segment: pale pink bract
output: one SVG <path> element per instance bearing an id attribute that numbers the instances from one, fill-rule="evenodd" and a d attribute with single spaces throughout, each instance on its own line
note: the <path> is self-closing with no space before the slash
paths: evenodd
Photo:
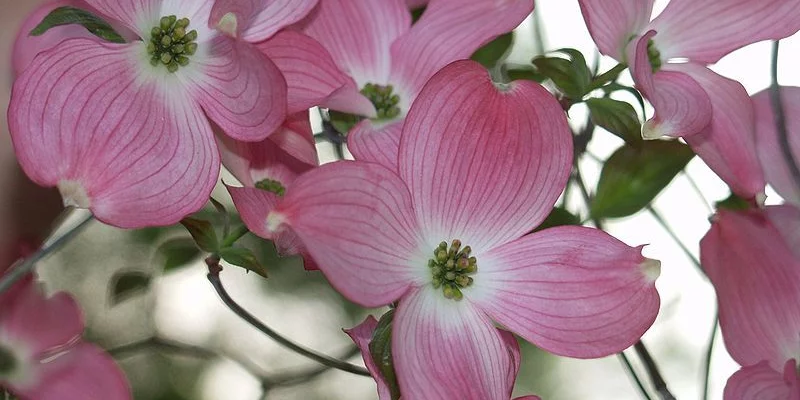
<path id="1" fill-rule="evenodd" d="M 410 110 L 400 141 L 398 172 L 376 163 L 343 161 L 328 164 L 301 175 L 275 203 L 253 201 L 248 207 L 259 219 L 252 221 L 270 236 L 288 229 L 298 235 L 333 286 L 352 301 L 367 307 L 383 306 L 400 300 L 394 320 L 392 349 L 401 390 L 405 399 L 508 399 L 511 393 L 507 377 L 514 372 L 512 356 L 492 320 L 552 353 L 577 357 L 598 357 L 618 352 L 634 343 L 654 321 L 660 302 L 653 283 L 659 272 L 659 262 L 642 257 L 639 248 L 631 248 L 602 231 L 581 227 L 560 227 L 526 235 L 546 217 L 567 181 L 572 159 L 571 135 L 559 103 L 539 84 L 520 81 L 496 87 L 480 64 L 462 60 L 445 67 L 429 81 Z M 478 266 L 460 301 L 446 298 L 441 287 L 435 290 L 429 261 L 440 242 L 457 239 L 469 246 Z"/>
<path id="2" fill-rule="evenodd" d="M 85 0 L 88 5 L 115 24 L 124 26 L 143 39 L 121 44 L 104 42 L 94 37 L 71 38 L 34 58 L 15 83 L 8 113 L 9 126 L 19 162 L 30 178 L 40 185 L 58 187 L 66 204 L 89 208 L 102 221 L 121 227 L 135 227 L 172 224 L 205 204 L 219 174 L 219 156 L 208 117 L 229 136 L 243 141 L 260 141 L 278 129 L 287 115 L 286 82 L 277 67 L 247 39 L 262 40 L 270 37 L 280 28 L 298 20 L 316 4 L 316 0 L 294 1 L 290 4 L 280 0 L 227 2 L 207 0 Z M 189 57 L 189 64 L 170 73 L 164 65 L 151 66 L 146 42 L 151 38 L 151 28 L 159 26 L 161 16 L 189 17 L 189 30 L 197 30 L 197 51 Z M 221 14 L 225 18 L 214 25 L 208 18 Z M 251 7 L 228 11 L 240 3 L 249 3 Z M 239 31 L 228 31 L 232 22 Z"/>
<path id="3" fill-rule="evenodd" d="M 79 307 L 69 295 L 61 292 L 47 298 L 39 289 L 33 275 L 28 275 L 0 296 L 0 365 L 9 369 L 0 369 L 0 387 L 6 388 L 22 399 L 51 400 L 127 400 L 132 398 L 125 376 L 110 356 L 94 345 L 79 340 L 85 325 Z"/>

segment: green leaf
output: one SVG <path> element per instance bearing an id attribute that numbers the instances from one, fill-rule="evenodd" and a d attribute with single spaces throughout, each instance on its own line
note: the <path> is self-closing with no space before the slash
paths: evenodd
<path id="1" fill-rule="evenodd" d="M 94 35 L 109 42 L 118 43 L 125 43 L 124 38 L 115 31 L 107 22 L 88 11 L 73 7 L 66 6 L 53 9 L 34 29 L 30 31 L 30 35 L 35 36 L 41 35 L 51 28 L 64 25 L 77 24 L 82 26 Z"/>
<path id="2" fill-rule="evenodd" d="M 531 60 L 538 72 L 546 76 L 569 98 L 577 101 L 583 98 L 587 93 L 591 84 L 592 74 L 590 69 L 586 64 L 585 59 L 581 53 L 573 49 L 561 49 L 556 51 L 569 55 L 570 60 L 558 57 L 538 57 Z"/>
<path id="3" fill-rule="evenodd" d="M 220 250 L 219 254 L 222 259 L 230 264 L 244 268 L 249 271 L 252 271 L 266 278 L 267 276 L 267 270 L 265 266 L 261 264 L 250 249 L 238 247 L 228 247 Z"/>
<path id="4" fill-rule="evenodd" d="M 644 100 L 642 96 L 636 89 L 613 82 L 609 84 L 602 87 L 602 90 L 608 95 L 614 92 L 620 91 L 624 91 L 632 95 L 637 101 L 642 111 L 642 115 L 646 115 L 645 104 Z"/>
<path id="5" fill-rule="evenodd" d="M 177 238 L 165 242 L 158 248 L 157 253 L 164 257 L 164 265 L 163 272 L 169 272 L 175 270 L 187 265 L 201 256 L 201 252 L 193 241 L 187 238 Z"/>
<path id="6" fill-rule="evenodd" d="M 641 129 L 641 124 L 638 116 L 634 108 L 628 103 L 608 98 L 592 98 L 585 101 L 589 109 L 592 121 L 596 125 L 605 129 L 622 139 L 630 145 L 637 146 L 642 142 Z"/>
<path id="7" fill-rule="evenodd" d="M 110 296 L 112 305 L 116 305 L 140 293 L 145 291 L 149 288 L 151 281 L 151 276 L 141 271 L 128 271 L 115 274 L 112 279 L 111 292 Z"/>
<path id="8" fill-rule="evenodd" d="M 493 68 L 503 57 L 510 49 L 513 43 L 513 33 L 511 32 L 499 36 L 495 39 L 477 50 L 471 57 L 471 59 L 480 63 L 488 69 Z"/>
<path id="9" fill-rule="evenodd" d="M 561 207 L 554 207 L 550 214 L 548 216 L 534 231 L 535 232 L 549 228 L 558 226 L 571 225 L 581 225 L 581 221 L 579 217 Z"/>
<path id="10" fill-rule="evenodd" d="M 547 77 L 540 73 L 532 66 L 512 66 L 514 67 L 509 67 L 506 71 L 507 76 L 513 81 L 516 80 L 527 80 L 536 82 L 541 83 L 548 79 Z"/>
<path id="11" fill-rule="evenodd" d="M 180 221 L 180 222 L 189 232 L 200 249 L 209 252 L 215 252 L 219 247 L 219 242 L 215 231 L 212 224 L 208 221 L 189 217 L 187 217 Z"/>
<path id="12" fill-rule="evenodd" d="M 209 198 L 211 203 L 218 213 L 222 215 L 223 221 L 223 237 L 228 235 L 230 228 L 230 216 L 227 211 L 226 207 L 221 203 L 212 197 Z"/>
<path id="13" fill-rule="evenodd" d="M 426 6 L 421 6 L 421 7 L 411 10 L 412 22 L 412 23 L 416 23 L 423 14 L 426 9 Z"/>
<path id="14" fill-rule="evenodd" d="M 370 341 L 369 348 L 371 357 L 383 376 L 390 391 L 392 400 L 396 400 L 400 398 L 400 392 L 394 367 L 393 366 L 393 360 L 391 350 L 391 344 L 392 324 L 395 309 L 391 309 L 381 317 Z"/>
<path id="15" fill-rule="evenodd" d="M 637 147 L 625 145 L 618 149 L 606 162 L 601 173 L 595 197 L 591 207 L 591 215 L 596 218 L 617 218 L 631 215 L 639 211 L 650 203 L 688 163 L 694 155 L 689 147 L 677 141 L 644 141 Z"/>

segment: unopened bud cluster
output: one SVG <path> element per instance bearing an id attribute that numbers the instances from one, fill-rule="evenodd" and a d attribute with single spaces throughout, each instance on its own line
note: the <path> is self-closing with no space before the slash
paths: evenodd
<path id="1" fill-rule="evenodd" d="M 454 239 L 448 249 L 447 242 L 442 241 L 434 251 L 434 257 L 428 261 L 428 265 L 432 272 L 434 288 L 442 288 L 444 296 L 449 299 L 461 300 L 463 297 L 462 289 L 472 285 L 474 280 L 470 275 L 477 273 L 477 261 L 475 257 L 471 256 L 471 249 L 469 245 L 462 248 L 462 244 L 460 240 Z"/>
<path id="2" fill-rule="evenodd" d="M 194 55 L 197 49 L 197 44 L 195 41 L 198 35 L 196 30 L 186 31 L 190 23 L 188 18 L 177 19 L 175 15 L 167 16 L 161 18 L 158 26 L 152 28 L 150 40 L 147 44 L 147 50 L 151 57 L 150 63 L 154 66 L 165 65 L 169 72 L 175 72 L 182 66 L 188 65 L 190 56 Z"/>
<path id="3" fill-rule="evenodd" d="M 279 181 L 268 178 L 255 183 L 255 187 L 259 189 L 267 191 L 275 194 L 282 197 L 285 193 L 285 187 Z"/>

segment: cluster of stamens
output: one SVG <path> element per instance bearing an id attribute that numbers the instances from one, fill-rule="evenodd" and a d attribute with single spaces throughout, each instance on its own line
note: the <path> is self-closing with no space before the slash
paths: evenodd
<path id="1" fill-rule="evenodd" d="M 661 68 L 662 64 L 660 51 L 655 47 L 653 40 L 649 40 L 647 46 L 648 58 L 652 68 L 653 73 L 657 72 Z"/>
<path id="2" fill-rule="evenodd" d="M 255 187 L 259 189 L 267 191 L 275 194 L 282 197 L 285 193 L 285 187 L 278 181 L 267 178 L 255 183 Z"/>
<path id="3" fill-rule="evenodd" d="M 402 112 L 398 106 L 400 102 L 399 96 L 393 93 L 394 89 L 392 85 L 381 85 L 369 83 L 362 88 L 360 92 L 372 102 L 376 109 L 377 113 L 377 119 L 391 119 L 396 117 Z"/>
<path id="4" fill-rule="evenodd" d="M 181 66 L 185 66 L 189 64 L 189 57 L 195 54 L 197 50 L 197 44 L 195 41 L 198 35 L 196 30 L 186 31 L 190 23 L 188 18 L 177 19 L 175 15 L 161 17 L 158 27 L 152 27 L 150 40 L 147 44 L 147 50 L 151 57 L 150 61 L 153 66 L 165 65 L 169 72 L 176 72 Z"/>
<path id="5" fill-rule="evenodd" d="M 469 245 L 462 248 L 462 244 L 460 240 L 454 239 L 448 249 L 447 242 L 442 241 L 434 251 L 434 257 L 428 261 L 428 265 L 432 272 L 434 288 L 442 288 L 444 296 L 449 299 L 461 300 L 463 297 L 462 289 L 472 285 L 474 280 L 470 275 L 477 273 L 477 261 L 475 257 L 471 256 L 471 249 Z"/>

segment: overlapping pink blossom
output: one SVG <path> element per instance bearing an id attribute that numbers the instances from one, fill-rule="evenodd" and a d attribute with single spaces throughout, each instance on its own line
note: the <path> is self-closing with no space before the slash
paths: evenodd
<path id="1" fill-rule="evenodd" d="M 771 89 L 767 89 L 752 96 L 752 103 L 755 110 L 756 122 L 756 143 L 759 157 L 767 181 L 785 201 L 796 206 L 800 206 L 800 183 L 794 175 L 790 163 L 800 163 L 800 123 L 800 88 L 787 86 L 779 88 L 788 142 L 786 147 L 781 141 L 776 122 L 776 115 L 773 110 Z M 791 155 L 792 159 L 788 160 L 787 155 Z"/>
<path id="2" fill-rule="evenodd" d="M 172 224 L 205 204 L 219 174 L 219 156 L 209 118 L 230 137 L 245 141 L 260 141 L 276 131 L 287 115 L 286 82 L 273 62 L 248 41 L 263 41 L 283 27 L 300 19 L 316 4 L 315 0 L 294 1 L 132 0 L 118 1 L 86 0 L 86 4 L 116 25 L 123 25 L 140 39 L 123 44 L 108 43 L 94 37 L 69 38 L 35 58 L 15 82 L 8 114 L 11 134 L 20 164 L 31 179 L 43 186 L 58 186 L 67 204 L 91 209 L 99 220 L 122 227 Z M 159 26 L 161 17 L 170 15 L 191 20 L 187 30 L 197 30 L 197 52 L 189 57 L 189 64 L 171 73 L 163 65 L 151 66 L 147 49 L 151 28 Z"/>
<path id="3" fill-rule="evenodd" d="M 749 1 L 745 0 L 719 0 L 713 1 L 671 0 L 661 14 L 650 22 L 654 0 L 579 0 L 590 33 L 601 52 L 628 64 L 637 87 L 655 108 L 655 115 L 644 126 L 643 133 L 646 138 L 656 138 L 663 135 L 684 137 L 696 153 L 740 196 L 750 199 L 763 191 L 764 182 L 754 150 L 753 119 L 746 92 L 739 83 L 723 77 L 706 68 L 734 50 L 757 41 L 787 37 L 800 29 L 800 4 L 792 0 Z"/>
<path id="4" fill-rule="evenodd" d="M 270 209 L 277 203 L 280 194 L 255 187 L 257 183 L 267 180 L 279 185 L 275 187 L 284 189 L 294 181 L 297 176 L 319 165 L 315 144 L 307 110 L 288 118 L 280 130 L 261 142 L 242 142 L 220 135 L 218 137 L 223 165 L 241 182 L 244 187 L 227 186 L 235 205 L 245 222 L 252 221 L 251 209 L 239 206 L 242 202 L 249 203 L 257 200 L 268 204 Z M 300 254 L 304 259 L 304 268 L 309 269 L 318 269 L 298 237 L 290 232 L 284 232 L 271 238 L 281 256 Z"/>
<path id="5" fill-rule="evenodd" d="M 405 0 L 325 0 L 301 24 L 303 31 L 321 43 L 330 54 L 335 62 L 335 69 L 330 73 L 338 75 L 338 80 L 346 80 L 346 84 L 321 103 L 331 109 L 368 118 L 352 128 L 348 134 L 348 147 L 356 159 L 377 162 L 390 167 L 396 167 L 400 134 L 406 114 L 425 83 L 434 73 L 452 61 L 468 58 L 477 49 L 499 35 L 511 31 L 533 10 L 533 0 L 487 0 L 466 2 L 459 0 L 431 0 L 421 18 L 412 26 L 410 13 Z M 399 114 L 395 117 L 378 120 L 375 105 L 360 92 L 369 83 L 385 86 L 391 85 L 399 100 Z M 410 1 L 416 5 L 424 2 Z"/>
<path id="6" fill-rule="evenodd" d="M 41 293 L 32 275 L 22 279 L 8 291 L 0 295 L 0 387 L 8 389 L 11 393 L 24 399 L 49 400 L 124 400 L 131 399 L 130 389 L 123 373 L 110 356 L 94 345 L 80 340 L 85 325 L 79 307 L 69 295 L 60 292 L 48 298 Z"/>
<path id="7" fill-rule="evenodd" d="M 449 64 L 429 81 L 413 105 L 401 133 L 398 171 L 374 163 L 360 161 L 330 163 L 299 176 L 275 206 L 255 198 L 236 203 L 239 211 L 253 210 L 245 220 L 252 231 L 266 238 L 288 230 L 299 236 L 333 286 L 351 300 L 368 308 L 399 302 L 393 325 L 392 348 L 401 391 L 405 399 L 509 399 L 510 390 L 507 378 L 514 368 L 507 347 L 492 320 L 552 353 L 577 357 L 599 357 L 617 352 L 633 344 L 653 322 L 660 303 L 654 284 L 660 265 L 602 231 L 581 227 L 560 227 L 525 236 L 548 215 L 568 179 L 572 157 L 571 135 L 563 112 L 555 99 L 538 84 L 523 81 L 496 87 L 483 67 L 469 60 Z M 430 262 L 440 242 L 457 239 L 469 246 L 478 266 L 470 284 L 449 297 L 464 297 L 460 301 L 445 297 L 442 287 L 434 288 Z"/>
<path id="8" fill-rule="evenodd" d="M 788 205 L 741 211 L 719 210 L 710 230 L 701 241 L 701 259 L 703 267 L 714 286 L 718 297 L 720 326 L 728 353 L 743 367 L 729 379 L 724 392 L 724 400 L 794 400 L 800 398 L 800 384 L 798 380 L 797 363 L 800 358 L 800 309 L 795 305 L 800 304 L 800 260 L 794 250 L 800 245 L 797 235 L 787 237 L 786 232 L 797 232 L 800 227 L 800 210 Z"/>

